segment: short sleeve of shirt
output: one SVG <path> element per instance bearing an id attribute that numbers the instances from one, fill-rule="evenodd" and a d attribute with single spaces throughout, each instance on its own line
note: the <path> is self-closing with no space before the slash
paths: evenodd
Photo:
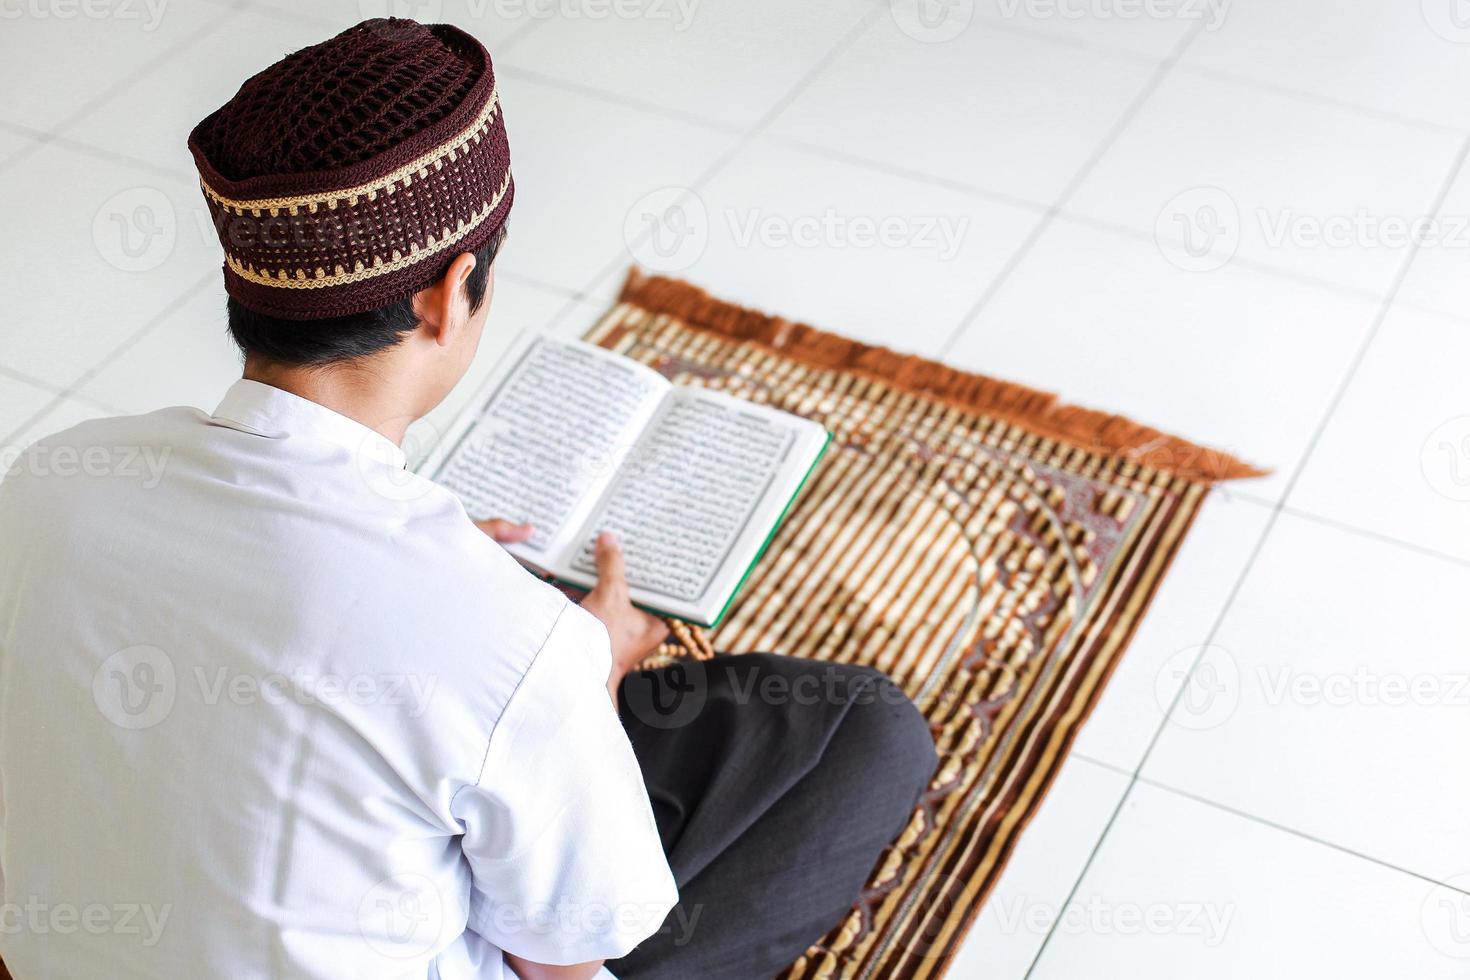
<path id="1" fill-rule="evenodd" d="M 473 875 L 469 928 L 504 950 L 534 962 L 562 965 L 622 957 L 656 931 L 677 900 L 677 890 L 665 858 L 639 767 L 606 689 L 611 657 L 606 630 L 594 617 L 570 602 L 560 615 L 491 734 L 480 782 L 459 791 L 452 808 L 466 829 L 461 844 Z"/>

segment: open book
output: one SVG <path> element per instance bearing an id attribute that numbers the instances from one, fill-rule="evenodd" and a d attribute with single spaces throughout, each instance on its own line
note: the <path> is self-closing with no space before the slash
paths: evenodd
<path id="1" fill-rule="evenodd" d="M 676 386 L 646 365 L 593 345 L 533 334 L 515 345 L 425 471 L 459 496 L 474 519 L 497 517 L 535 524 L 534 537 L 507 550 L 535 569 L 572 586 L 589 587 L 595 583 L 594 542 L 600 530 L 614 531 L 622 541 L 632 601 L 650 610 L 703 625 L 717 624 L 827 445 L 829 434 L 813 421 L 711 390 Z"/>

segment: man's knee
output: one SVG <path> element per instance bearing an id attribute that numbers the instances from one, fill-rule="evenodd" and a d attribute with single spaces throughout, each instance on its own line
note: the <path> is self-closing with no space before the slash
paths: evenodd
<path id="1" fill-rule="evenodd" d="M 820 706 L 844 711 L 833 737 L 855 744 L 881 778 L 913 782 L 915 795 L 926 785 L 938 763 L 930 726 L 918 708 L 887 675 L 871 667 L 818 661 L 755 652 L 727 659 L 727 677 L 711 686 L 725 694 L 742 687 L 746 698 L 790 716 Z"/>
<path id="2" fill-rule="evenodd" d="M 871 762 L 874 779 L 881 781 L 884 788 L 912 804 L 927 786 L 937 766 L 937 756 L 930 725 L 915 704 L 884 673 L 868 668 L 851 668 L 858 673 L 853 679 L 851 705 L 839 733 L 843 737 L 856 740 L 863 745 Z"/>
<path id="3" fill-rule="evenodd" d="M 928 786 L 938 762 L 930 727 L 915 705 L 884 675 L 874 669 L 829 665 L 838 671 L 832 690 L 840 692 L 841 719 L 830 732 L 829 739 L 809 778 L 825 800 L 820 819 L 838 829 L 864 875 L 879 851 L 898 837 L 912 818 L 913 811 Z"/>
<path id="4" fill-rule="evenodd" d="M 701 716 L 742 718 L 738 727 L 750 737 L 768 739 L 776 748 L 793 739 L 809 741 L 825 728 L 827 745 L 818 766 L 841 770 L 830 777 L 853 782 L 853 790 L 882 796 L 907 811 L 927 786 L 938 763 L 930 725 L 910 699 L 884 674 L 874 668 L 760 653 L 720 657 L 691 669 Z"/>

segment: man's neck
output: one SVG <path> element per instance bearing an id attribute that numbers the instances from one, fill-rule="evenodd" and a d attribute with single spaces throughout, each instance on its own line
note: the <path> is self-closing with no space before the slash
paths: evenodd
<path id="1" fill-rule="evenodd" d="M 346 365 L 304 366 L 280 364 L 251 356 L 245 360 L 244 378 L 274 387 L 314 402 L 377 431 L 397 445 L 401 445 L 407 428 L 418 416 L 413 407 L 411 395 L 390 379 L 393 373 L 381 369 L 386 365 L 370 363 Z"/>

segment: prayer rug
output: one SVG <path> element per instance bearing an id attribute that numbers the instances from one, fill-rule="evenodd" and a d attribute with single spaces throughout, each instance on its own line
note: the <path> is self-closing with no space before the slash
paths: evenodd
<path id="1" fill-rule="evenodd" d="M 943 975 L 1115 667 L 1212 483 L 1261 473 L 1229 456 L 1104 413 L 1060 404 L 1053 395 L 878 348 L 717 300 L 692 285 L 632 272 L 617 305 L 589 333 L 590 340 L 651 365 L 675 382 L 717 389 L 818 420 L 834 435 L 832 443 L 720 625 L 707 633 L 678 624 L 667 655 L 768 651 L 880 668 L 911 696 L 929 720 L 940 757 L 940 767 L 904 834 L 883 857 L 853 912 L 784 973 L 788 978 L 936 978 Z"/>

